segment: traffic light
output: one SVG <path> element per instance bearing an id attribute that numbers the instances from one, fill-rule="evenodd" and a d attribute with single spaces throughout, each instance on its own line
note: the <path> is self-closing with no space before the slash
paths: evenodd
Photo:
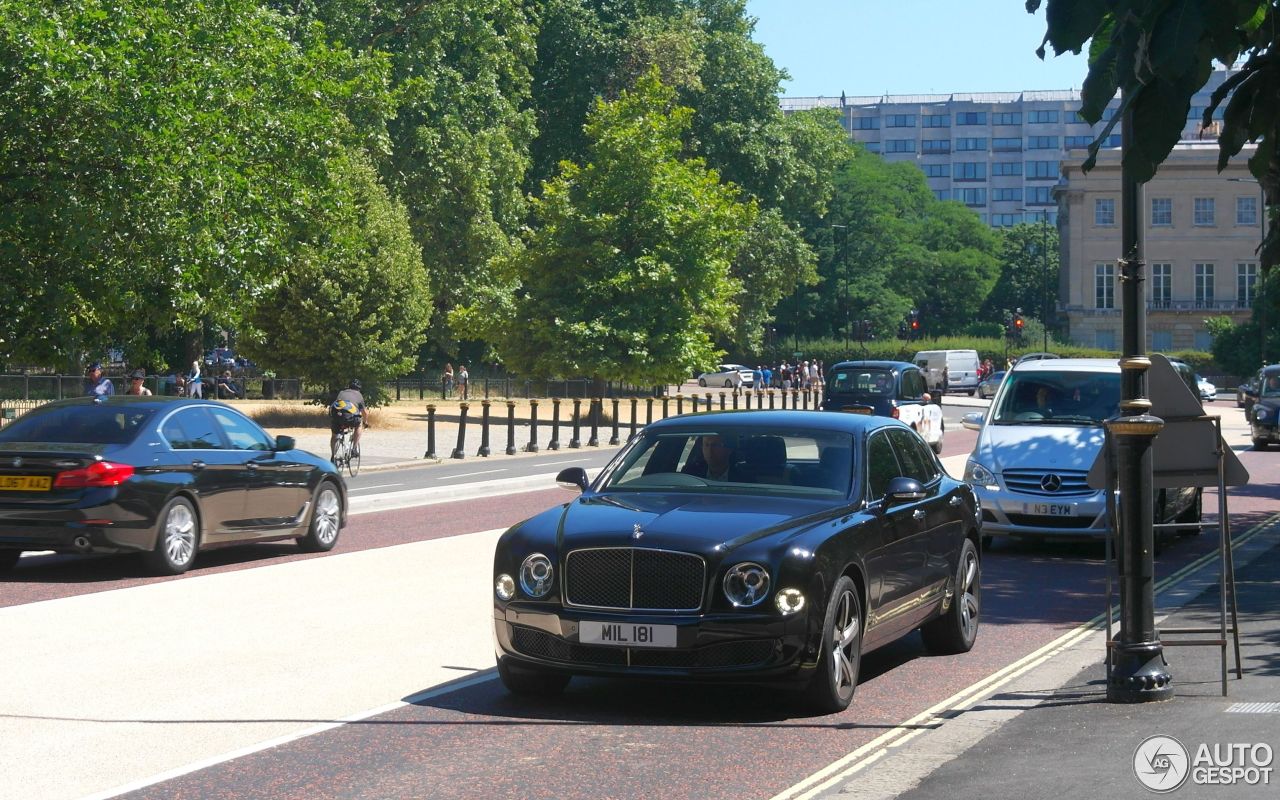
<path id="1" fill-rule="evenodd" d="M 1015 313 L 1013 323 L 1015 336 L 1020 340 L 1022 337 L 1025 324 L 1019 308 Z"/>
<path id="2" fill-rule="evenodd" d="M 858 337 L 859 341 L 869 341 L 875 339 L 871 321 L 863 319 L 857 322 Z"/>
<path id="3" fill-rule="evenodd" d="M 901 322 L 898 327 L 898 338 L 901 340 L 907 340 L 909 334 L 908 327 L 906 322 Z"/>
<path id="4" fill-rule="evenodd" d="M 921 327 L 920 314 L 918 310 L 912 309 L 909 313 L 909 323 L 910 339 L 915 340 L 921 335 Z"/>

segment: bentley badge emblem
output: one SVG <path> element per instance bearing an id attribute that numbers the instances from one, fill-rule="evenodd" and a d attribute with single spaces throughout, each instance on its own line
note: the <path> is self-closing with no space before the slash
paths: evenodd
<path id="1" fill-rule="evenodd" d="M 20 468 L 23 463 L 23 459 L 20 457 L 15 457 L 12 461 L 12 466 L 15 468 Z"/>
<path id="2" fill-rule="evenodd" d="M 633 529 L 632 538 L 637 540 L 641 538 L 644 534 L 641 525 L 638 523 L 634 523 Z"/>

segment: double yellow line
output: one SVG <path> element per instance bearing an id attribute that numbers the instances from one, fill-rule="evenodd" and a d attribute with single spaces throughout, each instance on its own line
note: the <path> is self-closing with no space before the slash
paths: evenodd
<path id="1" fill-rule="evenodd" d="M 774 796 L 771 800 L 810 800 L 887 755 L 890 749 L 899 747 L 923 733 L 936 729 L 945 721 L 1012 681 L 1101 629 L 1106 619 L 1105 612 L 1000 670 L 905 721 L 793 786 Z M 1220 553 L 1215 549 L 1156 583 L 1155 592 L 1165 591 L 1218 558 Z M 1232 540 L 1232 549 L 1237 548 L 1280 520 L 1278 512 Z"/>

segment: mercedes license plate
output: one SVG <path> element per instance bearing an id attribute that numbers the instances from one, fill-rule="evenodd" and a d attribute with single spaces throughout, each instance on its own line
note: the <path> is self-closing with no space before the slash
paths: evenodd
<path id="1" fill-rule="evenodd" d="M 1024 506 L 1024 513 L 1043 516 L 1075 516 L 1075 509 L 1073 504 L 1065 503 L 1026 503 Z"/>
<path id="2" fill-rule="evenodd" d="M 2 475 L 0 479 L 0 490 L 17 491 L 49 491 L 51 487 L 51 478 L 47 476 L 25 475 Z"/>
<path id="3" fill-rule="evenodd" d="M 676 647 L 676 625 L 655 625 L 619 622 L 605 622 L 585 620 L 579 623 L 579 642 L 583 644 L 611 645 L 633 647 L 659 647 L 672 648 Z"/>

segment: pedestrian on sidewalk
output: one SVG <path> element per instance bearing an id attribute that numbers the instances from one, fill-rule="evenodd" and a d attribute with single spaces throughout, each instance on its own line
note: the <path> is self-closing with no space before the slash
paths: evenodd
<path id="1" fill-rule="evenodd" d="M 465 364 L 460 364 L 457 378 L 460 398 L 465 401 L 468 397 L 469 372 Z"/>
<path id="2" fill-rule="evenodd" d="M 446 363 L 441 377 L 442 385 L 442 399 L 447 399 L 452 392 L 454 380 L 454 371 L 451 363 Z"/>

